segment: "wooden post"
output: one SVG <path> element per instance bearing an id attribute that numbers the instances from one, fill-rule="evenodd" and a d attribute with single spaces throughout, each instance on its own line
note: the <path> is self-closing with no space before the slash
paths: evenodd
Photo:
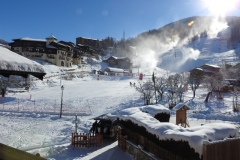
<path id="1" fill-rule="evenodd" d="M 77 133 L 77 115 L 75 115 L 75 133 Z"/>
<path id="2" fill-rule="evenodd" d="M 91 147 L 91 133 L 89 134 L 87 134 L 87 148 Z"/>
<path id="3" fill-rule="evenodd" d="M 74 143 L 74 134 L 72 132 L 72 137 L 71 142 L 72 146 Z"/>

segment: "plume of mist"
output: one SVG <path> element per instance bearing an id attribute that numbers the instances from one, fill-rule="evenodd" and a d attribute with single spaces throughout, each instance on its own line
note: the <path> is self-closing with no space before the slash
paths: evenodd
<path id="1" fill-rule="evenodd" d="M 166 63 L 170 71 L 171 65 L 176 68 L 176 67 L 180 67 L 189 62 L 189 60 L 192 61 L 196 60 L 200 56 L 200 51 L 185 47 L 191 40 L 196 35 L 200 37 L 201 33 L 206 31 L 209 38 L 217 37 L 217 34 L 222 30 L 228 27 L 226 19 L 222 18 L 210 17 L 190 17 L 167 25 L 160 28 L 160 29 L 147 32 L 141 34 L 137 36 L 137 42 L 136 46 L 138 54 L 138 59 L 142 61 L 138 65 L 143 68 L 151 69 L 155 67 L 164 67 L 165 62 L 163 62 L 163 58 L 161 58 L 167 54 L 170 54 L 169 50 L 174 50 L 175 48 L 179 48 L 179 52 L 180 54 L 176 62 L 173 57 Z"/>
<path id="2" fill-rule="evenodd" d="M 156 67 L 158 62 L 157 59 L 155 51 L 152 50 L 148 48 L 144 48 L 142 47 L 141 49 L 137 51 L 137 57 L 133 62 L 133 66 L 140 68 L 142 70 L 148 70 L 149 72 L 153 71 L 155 67 Z"/>
<path id="3" fill-rule="evenodd" d="M 190 67 L 195 68 L 198 62 L 197 61 L 200 55 L 200 51 L 198 50 L 194 50 L 193 48 L 185 47 L 181 47 L 176 51 L 177 53 L 175 58 L 174 51 L 167 52 L 169 53 L 161 57 L 161 67 L 171 72 L 181 72 L 192 69 L 188 67 Z"/>
<path id="4" fill-rule="evenodd" d="M 178 56 L 179 57 L 177 63 L 174 64 L 176 64 L 175 67 L 179 67 L 179 68 L 185 64 L 188 60 L 192 60 L 196 61 L 198 58 L 200 54 L 200 51 L 198 50 L 194 50 L 193 48 L 189 48 L 184 47 L 180 48 L 180 50 Z"/>

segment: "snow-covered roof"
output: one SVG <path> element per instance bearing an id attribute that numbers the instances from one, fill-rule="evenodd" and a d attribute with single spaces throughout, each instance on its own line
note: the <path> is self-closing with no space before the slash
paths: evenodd
<path id="1" fill-rule="evenodd" d="M 108 67 L 103 70 L 105 71 L 109 70 L 111 72 L 119 72 L 123 73 L 124 72 L 128 72 L 123 69 L 117 68 L 112 68 Z"/>
<path id="2" fill-rule="evenodd" d="M 131 47 L 129 48 L 136 49 L 136 47 L 132 46 L 128 46 Z"/>
<path id="3" fill-rule="evenodd" d="M 210 64 L 206 64 L 202 66 L 209 66 L 215 68 L 222 68 L 219 66 Z"/>
<path id="4" fill-rule="evenodd" d="M 196 70 L 203 71 L 203 69 L 198 67 L 193 69 Z"/>
<path id="5" fill-rule="evenodd" d="M 195 149 L 195 151 L 201 155 L 202 155 L 202 149 L 204 141 L 209 141 L 207 140 L 214 141 L 221 140 L 228 137 L 232 136 L 233 137 L 238 136 L 238 128 L 235 124 L 218 123 L 206 124 L 206 125 L 188 128 L 184 128 L 180 126 L 170 123 L 164 122 L 160 122 L 147 113 L 142 112 L 139 107 L 133 107 L 131 108 L 123 109 L 117 113 L 117 117 L 120 119 L 125 120 L 131 120 L 132 122 L 137 124 L 137 125 L 145 127 L 147 131 L 151 133 L 156 135 L 159 139 L 172 139 L 177 141 L 184 140 L 182 141 L 187 141 L 191 147 Z"/>
<path id="6" fill-rule="evenodd" d="M 12 75 L 22 75 L 24 72 L 24 75 L 29 74 L 36 76 L 41 79 L 42 79 L 45 74 L 46 74 L 43 66 L 40 64 L 22 56 L 18 54 L 13 52 L 6 48 L 4 48 L 0 46 L 0 58 L 1 56 L 0 63 L 0 74 L 7 76 Z M 39 75 L 41 77 L 38 77 Z"/>
<path id="7" fill-rule="evenodd" d="M 149 113 L 150 115 L 154 117 L 155 115 L 159 113 L 163 113 L 170 114 L 170 110 L 162 105 L 158 104 L 156 105 L 150 105 L 144 106 L 140 108 L 143 112 Z"/>
<path id="8" fill-rule="evenodd" d="M 77 46 L 87 46 L 82 44 L 81 44 L 77 44 Z"/>
<path id="9" fill-rule="evenodd" d="M 196 67 L 198 68 L 194 68 L 193 70 L 197 70 L 202 71 L 206 73 L 212 73 L 216 72 L 208 69 L 202 68 Z"/>
<path id="10" fill-rule="evenodd" d="M 124 59 L 128 57 L 122 57 L 110 56 L 116 59 Z"/>
<path id="11" fill-rule="evenodd" d="M 80 38 L 92 40 L 100 41 L 102 40 L 95 39 L 84 37 L 77 37 Z"/>
<path id="12" fill-rule="evenodd" d="M 184 105 L 187 106 L 185 103 L 178 103 L 177 105 L 173 107 L 173 110 L 177 111 L 177 110 L 181 109 Z"/>
<path id="13" fill-rule="evenodd" d="M 70 47 L 68 45 L 61 43 L 57 43 L 57 44 L 65 47 Z"/>
<path id="14" fill-rule="evenodd" d="M 51 35 L 45 38 L 48 39 L 56 39 L 57 41 L 57 38 L 55 36 Z"/>
<path id="15" fill-rule="evenodd" d="M 35 39 L 27 37 L 25 37 L 23 38 L 13 39 L 13 41 L 18 40 L 32 41 L 37 41 L 46 42 L 46 40 L 44 39 Z"/>

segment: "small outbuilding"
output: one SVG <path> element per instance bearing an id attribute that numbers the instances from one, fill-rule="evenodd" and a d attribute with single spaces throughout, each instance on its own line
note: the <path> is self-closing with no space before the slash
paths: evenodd
<path id="1" fill-rule="evenodd" d="M 180 103 L 178 104 L 173 108 L 176 112 L 176 125 L 180 125 L 179 124 L 184 127 L 186 128 L 186 126 L 190 127 L 187 119 L 187 110 L 191 109 L 187 106 L 187 105 L 183 103 Z"/>

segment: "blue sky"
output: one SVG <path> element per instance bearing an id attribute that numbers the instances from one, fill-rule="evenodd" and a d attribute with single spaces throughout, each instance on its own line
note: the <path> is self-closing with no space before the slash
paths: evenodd
<path id="1" fill-rule="evenodd" d="M 75 42 L 76 37 L 86 37 L 96 39 L 103 39 L 109 36 L 119 40 L 123 37 L 123 33 L 125 30 L 125 38 L 134 37 L 143 32 L 154 29 L 157 29 L 167 24 L 180 19 L 195 16 L 206 16 L 212 14 L 207 7 L 205 2 L 201 0 L 38 0 L 0 0 L 0 38 L 10 42 L 15 38 L 19 38 L 28 37 L 32 38 L 43 39 L 52 34 L 60 40 Z M 229 15 L 239 16 L 240 14 L 238 5 L 233 11 L 226 13 Z"/>

